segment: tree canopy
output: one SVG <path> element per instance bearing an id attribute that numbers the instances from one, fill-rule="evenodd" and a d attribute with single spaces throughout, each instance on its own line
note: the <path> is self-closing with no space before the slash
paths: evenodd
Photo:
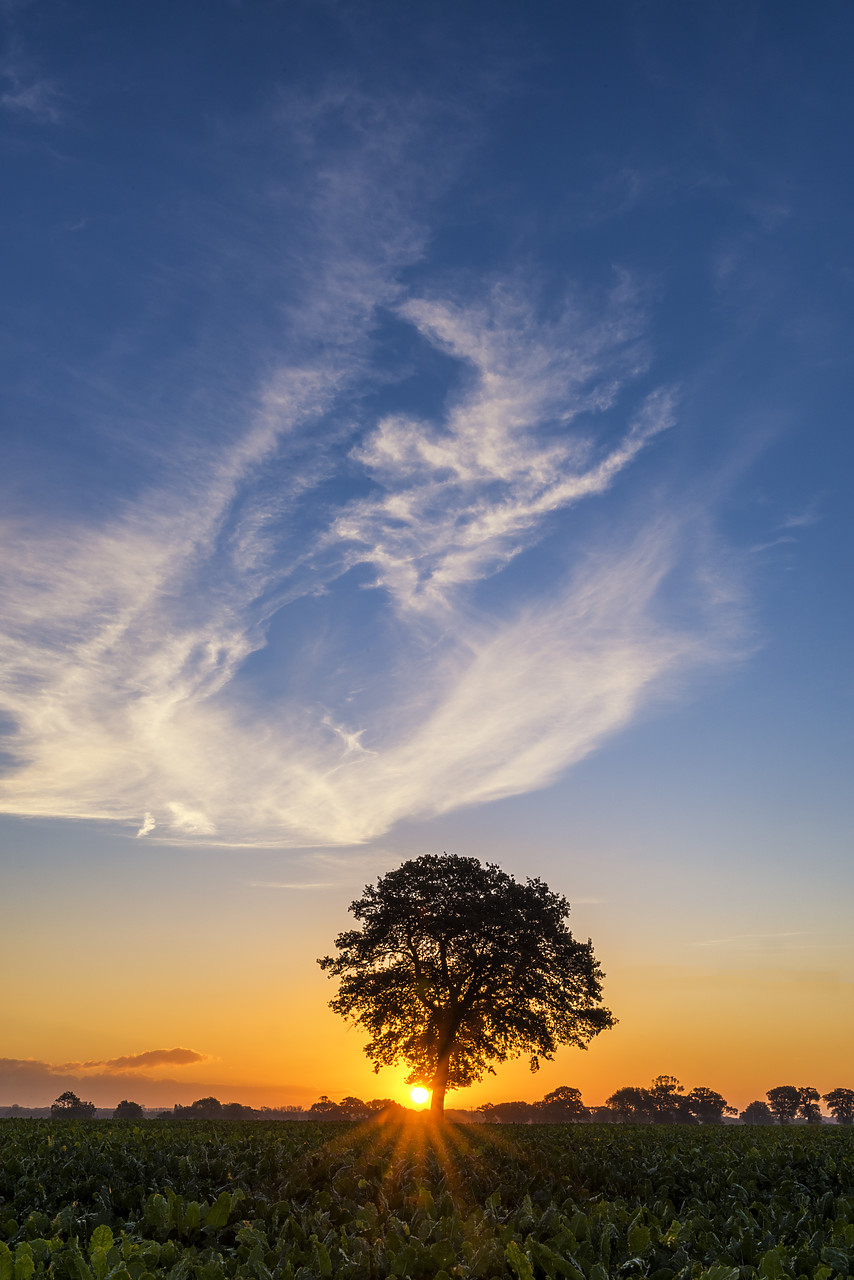
<path id="1" fill-rule="evenodd" d="M 137 1102 L 123 1098 L 117 1105 L 113 1114 L 113 1119 L 120 1120 L 134 1120 L 143 1119 L 145 1115 L 142 1105 Z"/>
<path id="2" fill-rule="evenodd" d="M 83 1101 L 73 1092 L 68 1090 L 60 1094 L 51 1106 L 51 1118 L 56 1119 L 88 1119 L 94 1117 L 96 1110 L 95 1104 L 89 1101 Z"/>
<path id="3" fill-rule="evenodd" d="M 854 1090 L 847 1088 L 837 1088 L 823 1095 L 823 1099 L 839 1124 L 844 1125 L 854 1125 Z"/>
<path id="4" fill-rule="evenodd" d="M 774 1125 L 774 1116 L 767 1103 L 760 1100 L 754 1100 L 741 1112 L 739 1118 L 743 1124 L 764 1125 Z"/>
<path id="5" fill-rule="evenodd" d="M 801 1087 L 790 1085 L 782 1085 L 771 1089 L 766 1092 L 770 1108 L 775 1117 L 780 1124 L 788 1124 L 795 1120 L 799 1115 L 809 1123 L 821 1123 L 821 1116 L 818 1104 L 820 1097 L 818 1090 L 811 1086 Z"/>
<path id="6" fill-rule="evenodd" d="M 684 1088 L 677 1078 L 662 1074 L 654 1079 L 650 1087 L 628 1086 L 619 1089 L 606 1100 L 606 1106 L 618 1120 L 639 1123 L 654 1123 L 711 1124 L 722 1123 L 725 1114 L 735 1115 L 736 1111 L 720 1093 L 705 1086 L 697 1086 L 684 1095 Z"/>
<path id="7" fill-rule="evenodd" d="M 520 884 L 496 865 L 458 855 L 422 855 L 369 885 L 349 909 L 362 927 L 341 933 L 334 941 L 338 954 L 317 961 L 340 985 L 329 1006 L 367 1031 L 370 1038 L 365 1048 L 376 1069 L 402 1061 L 411 1068 L 406 1080 L 432 1089 L 431 1112 L 442 1115 L 446 1089 L 469 1085 L 493 1070 L 492 1063 L 529 1053 L 533 1071 L 563 1043 L 584 1047 L 592 1037 L 616 1023 L 602 1003 L 602 974 L 590 942 L 577 942 L 567 927 L 570 903 L 537 878 Z"/>

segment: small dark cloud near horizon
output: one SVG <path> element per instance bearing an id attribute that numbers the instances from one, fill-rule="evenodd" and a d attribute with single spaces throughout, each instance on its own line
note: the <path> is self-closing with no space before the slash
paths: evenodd
<path id="1" fill-rule="evenodd" d="M 131 1055 L 127 1055 L 107 1060 L 99 1060 L 65 1065 L 70 1068 L 79 1068 L 106 1067 L 116 1069 L 133 1069 L 166 1065 L 186 1065 L 206 1061 L 207 1055 L 181 1047 L 170 1049 L 154 1049 Z"/>
<path id="2" fill-rule="evenodd" d="M 106 1068 L 116 1071 L 128 1071 L 165 1065 L 187 1065 L 207 1061 L 209 1056 L 190 1049 L 178 1047 L 170 1049 L 155 1049 L 109 1059 L 81 1061 L 68 1061 L 58 1064 L 35 1059 L 0 1058 L 0 1072 L 10 1070 L 22 1070 L 35 1071 L 47 1075 L 63 1076 L 70 1072 L 87 1071 L 96 1068 Z"/>

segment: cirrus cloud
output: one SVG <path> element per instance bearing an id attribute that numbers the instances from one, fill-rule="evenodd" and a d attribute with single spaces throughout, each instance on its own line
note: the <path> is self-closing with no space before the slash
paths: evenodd
<path id="1" fill-rule="evenodd" d="M 430 182 L 408 160 L 407 140 L 427 127 L 416 111 L 407 120 L 331 93 L 312 111 L 292 111 L 297 150 L 310 159 L 318 136 L 350 136 L 288 196 L 301 212 L 285 349 L 229 435 L 193 422 L 173 440 L 158 483 L 105 504 L 101 519 L 51 515 L 0 522 L 4 552 L 0 566 L 0 709 L 5 725 L 0 812 L 119 821 L 141 838 L 252 845 L 346 845 L 373 839 L 402 818 L 441 813 L 544 786 L 619 730 L 689 670 L 728 660 L 741 650 L 738 598 L 712 553 L 703 511 L 649 497 L 616 533 L 570 546 L 568 523 L 576 509 L 610 500 L 677 421 L 678 398 L 671 387 L 649 388 L 644 302 L 630 279 L 618 274 L 599 300 L 572 298 L 545 306 L 539 282 L 513 276 L 474 289 L 463 280 L 432 290 L 403 289 L 402 272 L 424 253 Z M 375 339 L 380 311 L 421 360 L 444 362 L 443 399 L 427 408 L 415 395 L 394 411 L 371 408 L 391 386 L 405 402 L 406 373 L 378 359 Z M 540 561 L 537 549 L 563 532 L 566 550 Z"/>

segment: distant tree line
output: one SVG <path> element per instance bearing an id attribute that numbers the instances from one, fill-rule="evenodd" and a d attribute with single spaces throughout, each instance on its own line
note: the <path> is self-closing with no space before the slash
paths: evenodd
<path id="1" fill-rule="evenodd" d="M 766 1091 L 767 1101 L 754 1100 L 739 1114 L 718 1091 L 699 1085 L 687 1093 L 677 1078 L 668 1075 L 657 1076 L 649 1087 L 627 1086 L 619 1089 L 600 1107 L 586 1108 L 579 1089 L 564 1084 L 533 1103 L 517 1101 L 482 1104 L 476 1112 L 483 1121 L 494 1123 L 564 1123 L 721 1124 L 726 1116 L 736 1117 L 744 1124 L 764 1125 L 793 1123 L 822 1124 L 819 1102 L 823 1101 L 839 1125 L 854 1125 L 854 1090 L 839 1087 L 821 1096 L 813 1086 L 780 1085 Z M 375 1099 L 365 1102 L 351 1095 L 336 1103 L 324 1095 L 309 1107 L 254 1108 L 235 1102 L 223 1103 L 213 1096 L 160 1112 L 158 1118 L 201 1120 L 254 1120 L 363 1121 L 406 1112 L 406 1108 L 390 1099 Z M 92 1119 L 96 1114 L 95 1104 L 65 1090 L 49 1108 L 53 1119 Z M 114 1120 L 143 1120 L 147 1115 L 140 1103 L 125 1099 L 114 1108 Z"/>
<path id="2" fill-rule="evenodd" d="M 818 1101 L 823 1100 L 838 1124 L 854 1125 L 854 1090 L 840 1087 L 821 1096 L 814 1087 L 778 1086 L 767 1091 L 767 1101 L 753 1101 L 739 1114 L 720 1093 L 705 1086 L 697 1086 L 687 1093 L 677 1078 L 666 1074 L 655 1078 L 649 1087 L 627 1086 L 619 1089 L 608 1098 L 604 1106 L 589 1108 L 584 1105 L 579 1090 L 563 1085 L 535 1103 L 521 1102 L 485 1103 L 478 1110 L 485 1121 L 503 1123 L 566 1123 L 605 1122 L 655 1124 L 721 1124 L 726 1116 L 737 1117 L 744 1124 L 787 1124 L 799 1121 L 815 1124 L 823 1123 Z"/>
<path id="3" fill-rule="evenodd" d="M 355 1097 L 346 1097 L 337 1104 L 324 1095 L 309 1108 L 307 1115 L 314 1120 L 368 1120 L 382 1115 L 403 1114 L 406 1108 L 390 1099 L 374 1099 L 365 1103 Z"/>
<path id="4" fill-rule="evenodd" d="M 680 1082 L 673 1076 L 658 1076 L 648 1089 L 633 1087 L 620 1089 L 607 1100 L 606 1105 L 618 1120 L 645 1123 L 721 1123 L 725 1115 L 736 1116 L 736 1112 L 718 1092 L 705 1087 L 697 1087 L 686 1094 Z M 744 1124 L 788 1124 L 798 1120 L 813 1124 L 822 1124 L 819 1102 L 823 1100 L 838 1123 L 844 1125 L 854 1124 L 854 1089 L 838 1088 L 822 1095 L 812 1086 L 781 1085 L 768 1090 L 766 1094 L 767 1102 L 755 1099 L 737 1117 Z"/>

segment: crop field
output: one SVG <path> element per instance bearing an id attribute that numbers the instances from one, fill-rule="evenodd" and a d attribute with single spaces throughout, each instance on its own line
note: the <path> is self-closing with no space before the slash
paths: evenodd
<path id="1" fill-rule="evenodd" d="M 828 1280 L 854 1272 L 854 1131 L 843 1128 L 564 1126 L 451 1126 L 439 1136 L 420 1123 L 331 1124 L 46 1122 L 0 1120 L 0 1280 L 53 1276 L 63 1280 L 205 1280 L 312 1280 L 316 1277 L 518 1277 L 567 1277 L 571 1280 L 648 1277 L 652 1280 L 783 1280 Z"/>

